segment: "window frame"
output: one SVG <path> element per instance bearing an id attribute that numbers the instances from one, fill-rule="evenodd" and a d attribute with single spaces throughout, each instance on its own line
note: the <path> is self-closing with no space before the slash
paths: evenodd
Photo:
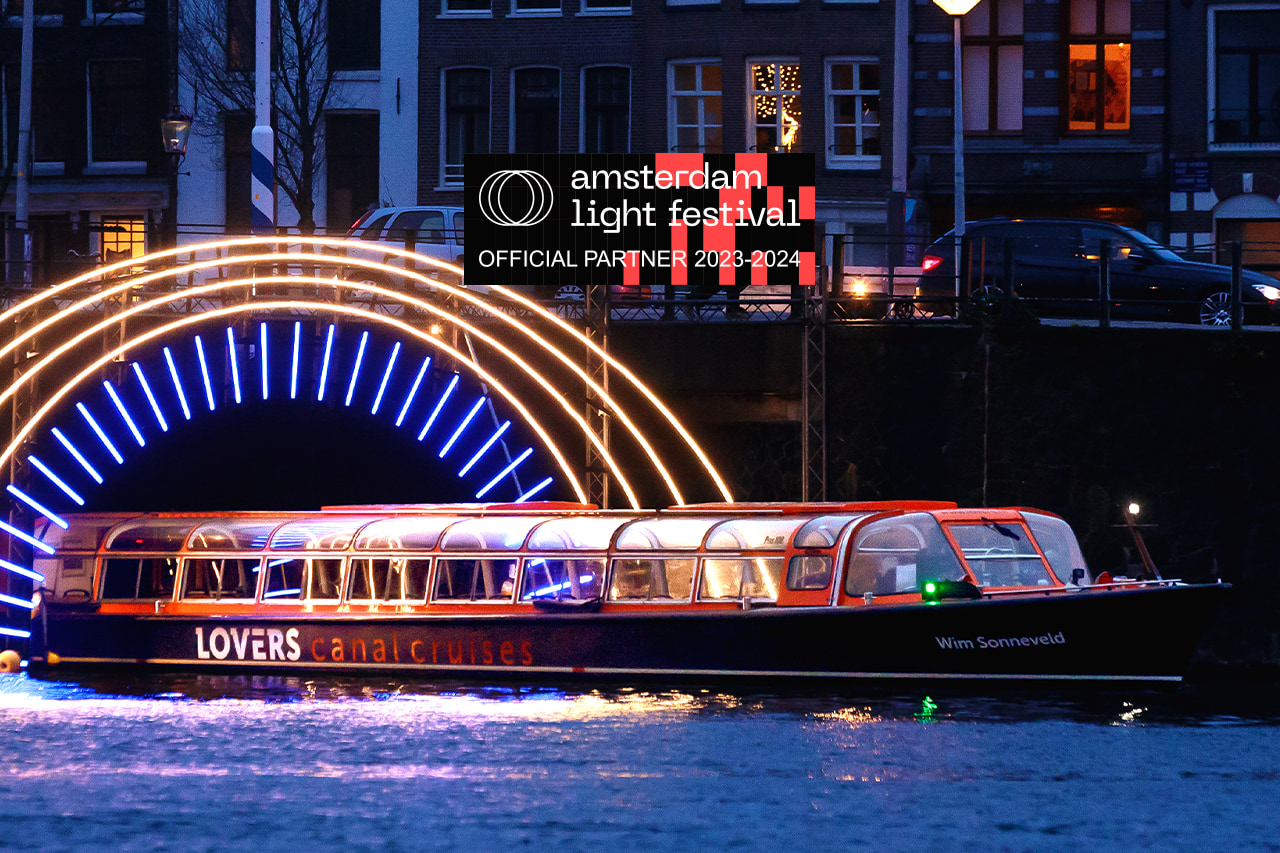
<path id="1" fill-rule="evenodd" d="M 1133 113 L 1132 16 L 1132 0 L 1091 0 L 1095 6 L 1094 28 L 1091 32 L 1072 33 L 1072 0 L 1061 2 L 1064 71 L 1062 85 L 1064 108 L 1062 112 L 1063 132 L 1070 136 L 1109 136 L 1128 135 L 1132 130 Z M 1099 66 L 1105 74 L 1108 47 L 1116 47 L 1128 49 L 1128 75 L 1125 82 L 1125 121 L 1123 127 L 1108 127 L 1106 117 L 1107 86 L 1095 86 L 1093 128 L 1072 127 L 1072 47 L 1094 47 L 1093 60 L 1096 75 Z M 1106 31 L 1107 5 L 1118 3 L 1128 6 L 1129 29 L 1124 34 Z"/>
<path id="2" fill-rule="evenodd" d="M 725 151 L 724 136 L 724 120 L 723 107 L 724 103 L 723 64 L 718 58 L 693 58 L 672 60 L 667 63 L 667 104 L 668 152 L 687 153 L 679 145 L 679 132 L 681 128 L 696 128 L 699 140 L 696 153 L 719 153 Z M 696 98 L 698 109 L 697 125 L 679 124 L 678 119 L 677 98 Z M 696 89 L 676 91 L 676 67 L 691 66 L 695 69 Z M 720 70 L 720 85 L 718 89 L 705 89 L 703 82 L 703 69 L 713 66 Z M 706 98 L 719 98 L 719 123 L 711 124 L 706 121 Z M 706 142 L 707 132 L 711 127 L 720 131 L 719 145 L 709 147 Z"/>
<path id="3" fill-rule="evenodd" d="M 481 66 L 455 66 L 441 70 L 440 173 L 440 186 L 458 187 L 463 185 L 465 158 L 466 153 L 489 153 L 492 149 L 493 115 L 493 69 Z M 449 142 L 450 130 L 449 77 L 452 72 L 482 71 L 487 77 L 488 83 L 485 94 L 484 120 L 485 138 L 484 150 L 472 152 L 464 150 L 459 152 L 460 162 L 454 163 L 449 162 Z M 459 114 L 481 114 L 480 109 Z"/>
<path id="4" fill-rule="evenodd" d="M 147 166 L 146 155 L 146 143 L 142 142 L 143 136 L 139 135 L 139 144 L 143 145 L 143 150 L 134 153 L 143 155 L 137 159 L 104 159 L 95 155 L 94 113 L 96 100 L 94 96 L 94 69 L 109 64 L 129 64 L 142 68 L 142 80 L 134 90 L 139 100 L 138 115 L 131 116 L 112 109 L 113 116 L 119 120 L 115 123 L 126 125 L 136 121 L 146 112 L 147 94 L 145 81 L 146 65 L 142 59 L 132 58 L 102 58 L 89 60 L 85 64 L 85 134 L 86 174 L 121 173 L 144 174 Z"/>
<path id="5" fill-rule="evenodd" d="M 510 0 L 509 17 L 561 17 L 563 13 L 565 0 L 556 0 L 556 5 L 554 9 L 547 7 L 535 7 L 521 8 L 522 4 L 545 2 L 545 0 Z"/>
<path id="6" fill-rule="evenodd" d="M 786 89 L 782 80 L 783 68 L 787 66 L 796 66 L 797 79 L 802 74 L 800 58 L 793 57 L 765 57 L 749 58 L 746 62 L 746 129 L 745 150 L 754 153 L 790 153 L 802 150 L 804 135 L 803 110 L 797 123 L 797 140 L 784 148 L 781 144 L 783 136 L 783 124 L 781 119 L 782 99 L 794 97 L 800 100 L 803 96 L 803 82 L 794 89 Z M 776 125 L 763 125 L 756 121 L 755 100 L 758 96 L 774 99 L 778 117 Z M 759 90 L 755 88 L 755 69 L 760 66 L 777 66 L 772 81 L 778 88 Z M 757 128 L 775 126 L 777 138 L 770 151 L 761 151 L 757 138 Z"/>
<path id="7" fill-rule="evenodd" d="M 633 12 L 631 0 L 579 0 L 579 9 L 576 14 L 580 16 L 600 16 L 629 15 Z M 598 4 L 593 6 L 592 2 Z"/>
<path id="8" fill-rule="evenodd" d="M 579 87 L 580 99 L 579 121 L 580 129 L 579 151 L 585 153 L 627 153 L 631 152 L 632 106 L 632 91 L 633 69 L 628 65 L 602 63 L 582 67 L 580 71 L 580 83 Z M 626 95 L 625 114 L 626 126 L 623 147 L 620 151 L 609 151 L 593 150 L 589 144 L 590 117 L 596 113 L 590 113 L 588 106 L 588 76 L 591 72 L 604 69 L 626 70 Z M 623 112 L 623 110 L 597 110 L 601 113 Z"/>
<path id="9" fill-rule="evenodd" d="M 562 69 L 556 66 L 542 65 L 525 65 L 511 69 L 509 80 L 510 95 L 509 100 L 509 129 L 508 150 L 512 153 L 560 153 L 563 128 L 564 75 Z M 522 73 L 531 71 L 554 71 L 556 76 L 556 90 L 555 129 L 556 145 L 553 151 L 527 151 L 516 145 L 520 134 L 520 125 L 518 111 L 518 76 Z"/>
<path id="10" fill-rule="evenodd" d="M 1211 6 L 1207 9 L 1206 38 L 1207 59 L 1206 114 L 1206 137 L 1210 151 L 1280 151 L 1280 138 L 1273 141 L 1266 140 L 1255 142 L 1245 140 L 1237 141 L 1222 141 L 1217 138 L 1216 122 L 1217 106 L 1217 91 L 1219 71 L 1218 28 L 1218 17 L 1219 13 L 1263 12 L 1280 10 L 1280 3 L 1249 5 L 1237 4 Z"/>
<path id="11" fill-rule="evenodd" d="M 875 57 L 829 57 L 824 61 L 825 137 L 826 168 L 852 170 L 861 169 L 878 169 L 882 164 L 883 154 L 841 154 L 837 152 L 837 112 L 835 105 L 835 98 L 851 96 L 860 100 L 871 91 L 860 89 L 856 81 L 862 66 L 875 65 L 879 74 L 880 60 Z M 832 68 L 841 65 L 851 65 L 854 70 L 855 82 L 853 88 L 848 90 L 837 90 L 832 87 Z M 857 131 L 860 149 L 865 138 L 863 132 L 865 126 L 860 117 L 853 126 Z M 876 129 L 881 132 L 885 125 L 878 118 L 884 113 L 881 108 L 877 114 Z M 883 103 L 884 93 L 882 87 L 874 91 L 878 103 Z M 877 135 L 877 139 L 883 140 L 883 135 Z"/>
<path id="12" fill-rule="evenodd" d="M 1023 109 L 1025 102 L 1024 74 L 1026 67 L 1026 24 L 1024 0 L 988 0 L 987 33 L 977 34 L 969 32 L 970 18 L 966 15 L 962 21 L 963 73 L 972 69 L 974 64 L 970 57 L 970 49 L 980 49 L 986 51 L 987 91 L 987 107 L 984 127 L 976 128 L 968 125 L 980 114 L 967 98 L 964 106 L 965 136 L 1019 136 L 1024 132 Z M 1016 128 L 1000 128 L 1000 107 L 1010 92 L 1002 85 L 1000 56 L 1001 48 L 1017 47 L 1020 65 L 1016 74 L 1018 103 Z M 1001 10 L 1006 4 L 1023 8 L 1021 24 L 1016 33 L 1000 32 Z"/>
<path id="13" fill-rule="evenodd" d="M 493 5 L 492 0 L 486 0 L 484 9 L 450 9 L 451 0 L 441 0 L 441 17 L 458 17 L 493 18 Z"/>

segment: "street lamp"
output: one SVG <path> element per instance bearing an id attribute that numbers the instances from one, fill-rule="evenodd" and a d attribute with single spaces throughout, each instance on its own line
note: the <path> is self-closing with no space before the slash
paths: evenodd
<path id="1" fill-rule="evenodd" d="M 169 242 L 172 247 L 177 245 L 177 179 L 179 166 L 184 157 L 192 125 L 192 117 L 182 111 L 181 107 L 175 105 L 161 121 L 162 142 L 165 152 L 170 156 L 172 165 L 169 176 Z"/>
<path id="2" fill-rule="evenodd" d="M 955 224 L 954 230 L 955 246 L 955 276 L 956 298 L 960 297 L 962 247 L 965 229 L 964 166 L 963 137 L 964 132 L 963 113 L 963 97 L 961 49 L 961 18 L 976 6 L 979 0 L 932 0 L 953 19 L 954 77 L 954 137 L 953 141 Z"/>
<path id="3" fill-rule="evenodd" d="M 172 157 L 175 171 L 185 154 L 187 143 L 192 125 L 192 117 L 184 113 L 180 106 L 174 106 L 161 121 L 161 132 L 165 152 Z"/>

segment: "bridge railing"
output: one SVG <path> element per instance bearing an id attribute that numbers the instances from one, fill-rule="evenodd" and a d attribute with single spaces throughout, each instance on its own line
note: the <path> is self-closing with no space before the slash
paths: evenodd
<path id="1" fill-rule="evenodd" d="M 1204 294 L 1138 298 L 1110 286 L 1108 263 L 1096 263 L 1097 284 L 1052 298 L 991 286 L 991 277 L 1015 280 L 1023 261 L 1016 245 L 1005 245 L 1002 252 L 967 241 L 962 248 L 961 268 L 971 274 L 948 280 L 943 288 L 919 266 L 887 266 L 881 261 L 895 254 L 883 240 L 838 234 L 825 236 L 812 286 L 752 286 L 697 293 L 681 286 L 613 287 L 607 303 L 614 322 L 709 322 L 730 321 L 795 322 L 813 318 L 813 305 L 826 305 L 826 320 L 837 323 L 926 323 L 985 320 L 1013 314 L 1038 318 L 1075 317 L 1105 323 L 1143 310 L 1169 319 L 1225 325 L 1272 320 L 1247 286 L 1224 289 L 1218 314 L 1211 316 Z M 0 286 L 0 301 L 8 307 L 44 288 L 101 269 L 105 272 L 55 301 L 61 306 L 122 280 L 140 281 L 129 297 L 136 301 L 153 292 L 193 289 L 211 282 L 276 275 L 333 277 L 429 296 L 435 288 L 391 270 L 371 271 L 351 262 L 360 257 L 467 287 L 483 293 L 490 289 L 426 262 L 394 257 L 385 250 L 389 244 L 369 242 L 307 248 L 326 257 L 322 262 L 287 259 L 248 263 L 242 257 L 250 248 L 225 245 L 180 252 L 171 260 L 177 266 L 203 261 L 203 268 L 153 280 L 145 278 L 155 272 L 145 255 L 107 272 L 113 261 L 130 260 L 124 250 L 93 252 L 68 249 L 60 255 L 47 250 L 56 230 L 46 229 L 46 244 L 31 263 L 9 260 L 2 264 L 7 277 Z M 395 301 L 358 291 L 307 284 L 264 283 L 170 304 L 173 311 L 193 311 L 218 303 L 294 294 L 374 303 L 378 310 L 398 311 Z M 1280 243 L 1226 241 L 1207 257 L 1201 246 L 1195 257 L 1235 266 L 1237 283 L 1244 268 L 1280 273 Z M 568 319 L 583 316 L 582 291 L 566 288 L 563 293 L 531 288 L 523 294 Z M 296 234 L 280 234 L 278 245 L 283 253 L 303 248 Z M 997 255 L 1001 269 L 988 276 Z M 405 248 L 414 249 L 413 235 L 407 235 Z"/>

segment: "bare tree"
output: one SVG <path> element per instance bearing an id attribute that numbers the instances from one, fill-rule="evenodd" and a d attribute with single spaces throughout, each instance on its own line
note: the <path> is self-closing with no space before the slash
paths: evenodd
<path id="1" fill-rule="evenodd" d="M 276 144 L 275 161 L 277 187 L 286 194 L 298 214 L 298 227 L 306 235 L 314 232 L 316 177 L 325 160 L 323 128 L 324 111 L 335 106 L 336 85 L 327 63 L 328 41 L 326 6 L 325 0 L 273 0 L 272 50 L 273 66 L 273 107 Z M 223 116 L 229 112 L 253 112 L 255 106 L 254 61 L 254 0 L 186 0 L 182 4 L 179 47 L 182 79 L 196 92 L 195 131 L 209 138 L 220 138 L 223 132 Z"/>

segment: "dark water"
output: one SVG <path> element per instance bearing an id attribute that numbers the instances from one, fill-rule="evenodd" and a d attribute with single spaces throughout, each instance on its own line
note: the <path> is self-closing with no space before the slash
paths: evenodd
<path id="1" fill-rule="evenodd" d="M 0 675 L 0 849 L 77 851 L 578 850 L 764 850 L 782 853 L 834 850 L 988 851 L 1013 850 L 1147 851 L 1280 850 L 1280 690 L 1273 686 L 1207 685 L 1169 693 L 983 696 L 942 691 L 783 696 L 673 690 L 529 690 L 366 681 L 180 676 L 163 679 L 44 681 Z"/>

